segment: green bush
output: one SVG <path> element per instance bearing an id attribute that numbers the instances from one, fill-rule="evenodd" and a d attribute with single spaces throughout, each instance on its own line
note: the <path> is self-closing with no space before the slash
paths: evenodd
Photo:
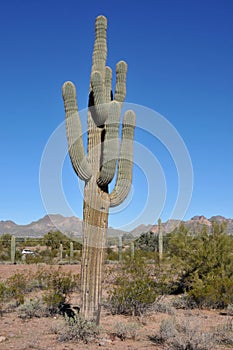
<path id="1" fill-rule="evenodd" d="M 112 250 L 109 246 L 106 251 L 106 260 L 109 261 L 107 260 L 114 261 L 118 261 L 119 259 L 119 255 L 118 251 L 113 251 L 113 248 Z"/>
<path id="2" fill-rule="evenodd" d="M 194 274 L 190 282 L 190 289 L 188 294 L 190 298 L 194 300 L 199 306 L 205 307 L 224 308 L 233 302 L 233 278 L 226 275 L 224 277 L 224 272 L 216 268 L 213 272 L 209 272 L 205 277 L 206 278 L 201 278 L 198 274 Z"/>
<path id="3" fill-rule="evenodd" d="M 222 325 L 218 326 L 216 331 L 215 333 L 215 337 L 218 344 L 225 345 L 233 346 L 233 320 L 232 318 L 228 318 Z"/>
<path id="4" fill-rule="evenodd" d="M 154 252 L 158 250 L 158 235 L 156 235 L 152 232 L 148 231 L 150 232 L 142 233 L 140 236 L 140 237 L 135 240 L 135 248 L 148 252 Z"/>
<path id="5" fill-rule="evenodd" d="M 59 269 L 59 270 L 54 271 L 50 274 L 47 277 L 47 292 L 43 295 L 43 299 L 46 304 L 48 309 L 51 314 L 55 314 L 59 312 L 61 307 L 66 301 L 69 294 L 74 291 L 74 290 L 77 286 L 77 276 L 73 276 L 70 272 L 65 274 Z"/>
<path id="6" fill-rule="evenodd" d="M 65 316 L 65 322 L 63 327 L 58 331 L 59 337 L 59 341 L 71 341 L 69 340 L 78 341 L 82 341 L 86 344 L 91 342 L 97 338 L 100 333 L 100 329 L 96 324 L 96 323 L 92 321 L 86 320 L 82 317 L 77 315 L 71 318 Z"/>
<path id="7" fill-rule="evenodd" d="M 172 270 L 176 269 L 177 276 L 174 280 L 173 288 L 175 292 L 183 293 L 186 291 L 191 299 L 200 306 L 217 307 L 222 308 L 233 302 L 233 236 L 225 234 L 225 226 L 213 223 L 212 231 L 211 235 L 205 227 L 199 234 L 194 236 L 189 234 L 186 228 L 182 226 L 175 232 L 171 235 L 168 243 L 169 255 L 169 259 Z"/>
<path id="8" fill-rule="evenodd" d="M 42 299 L 38 298 L 34 298 L 36 299 L 32 299 L 25 301 L 25 303 L 19 306 L 17 310 L 18 314 L 19 317 L 23 319 L 30 319 L 34 317 L 39 317 L 37 318 L 48 316 L 48 313 Z"/>
<path id="9" fill-rule="evenodd" d="M 23 304 L 24 302 L 24 294 L 28 292 L 28 277 L 24 274 L 20 273 L 16 273 L 16 274 L 7 279 L 6 287 L 7 285 L 6 297 L 9 299 L 13 298 L 18 302 L 16 303 Z"/>
<path id="10" fill-rule="evenodd" d="M 72 273 L 64 273 L 60 268 L 56 270 L 40 269 L 35 274 L 30 276 L 25 273 L 17 273 L 7 279 L 3 282 L 0 282 L 0 310 L 4 311 L 2 306 L 13 300 L 15 301 L 15 306 L 19 306 L 20 304 L 24 304 L 25 295 L 35 290 L 47 290 L 42 297 L 46 310 L 46 314 L 54 314 L 59 312 L 61 307 L 66 303 L 69 295 L 77 288 L 79 276 L 70 274 Z M 43 306 L 39 306 L 41 302 L 36 299 L 25 302 L 27 303 L 18 310 L 23 313 L 28 317 L 33 314 L 37 305 L 41 311 Z"/>
<path id="11" fill-rule="evenodd" d="M 181 323 L 177 322 L 173 316 L 172 318 L 166 319 L 161 322 L 159 332 L 155 336 L 149 337 L 153 343 L 160 344 L 164 344 L 168 350 L 205 350 L 214 349 L 215 342 L 215 338 L 213 333 L 207 333 L 202 331 L 199 324 L 196 324 L 196 321 L 190 322 Z"/>
<path id="12" fill-rule="evenodd" d="M 136 340 L 137 334 L 137 332 L 140 327 L 138 323 L 127 323 L 117 322 L 114 327 L 114 335 L 121 339 L 123 341 L 127 339 L 131 339 Z"/>
<path id="13" fill-rule="evenodd" d="M 155 300 L 157 296 L 154 280 L 151 277 L 150 272 L 147 265 L 143 259 L 136 258 L 132 261 L 130 260 L 124 261 L 120 269 L 116 275 L 113 287 L 109 290 L 109 296 L 107 302 L 107 306 L 113 314 L 140 315 L 144 313 L 148 308 Z"/>
<path id="14" fill-rule="evenodd" d="M 49 232 L 43 236 L 43 244 L 45 245 L 52 250 L 59 250 L 60 244 L 61 242 L 63 245 L 63 250 L 68 254 L 69 254 L 70 246 L 71 239 L 65 235 L 60 232 L 61 231 L 58 231 L 54 232 Z M 82 244 L 76 241 L 73 241 L 73 244 L 74 250 L 81 250 L 82 248 Z"/>

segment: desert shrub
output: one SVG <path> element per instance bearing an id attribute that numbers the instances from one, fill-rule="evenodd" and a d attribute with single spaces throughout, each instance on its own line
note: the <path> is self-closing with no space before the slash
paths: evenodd
<path id="1" fill-rule="evenodd" d="M 43 290 L 48 288 L 49 280 L 52 273 L 51 270 L 45 269 L 44 268 L 40 266 L 36 272 L 34 274 L 29 281 L 28 285 L 31 290 Z"/>
<path id="2" fill-rule="evenodd" d="M 172 338 L 176 337 L 178 333 L 177 329 L 176 328 L 175 318 L 172 317 L 172 318 L 167 319 L 162 321 L 160 325 L 160 337 L 163 343 L 164 342 L 165 342 Z"/>
<path id="3" fill-rule="evenodd" d="M 70 272 L 65 274 L 59 269 L 59 270 L 54 271 L 46 277 L 48 278 L 47 283 L 47 291 L 43 296 L 43 300 L 46 304 L 48 309 L 51 314 L 55 314 L 59 312 L 62 306 L 66 301 L 69 294 L 74 291 L 75 288 L 77 284 L 77 276 L 73 276 Z"/>
<path id="4" fill-rule="evenodd" d="M 173 306 L 172 306 L 168 303 L 163 302 L 159 301 L 156 301 L 152 304 L 151 309 L 154 312 L 163 313 L 171 315 L 174 315 L 175 311 Z"/>
<path id="5" fill-rule="evenodd" d="M 174 317 L 161 321 L 159 333 L 152 337 L 150 337 L 151 341 L 157 344 L 164 344 L 166 349 L 173 350 L 208 350 L 214 348 L 215 341 L 214 338 L 214 334 L 205 333 L 201 331 L 200 327 L 198 327 L 193 321 L 192 323 L 186 322 L 181 324 L 177 322 L 175 318 Z"/>
<path id="6" fill-rule="evenodd" d="M 0 282 L 0 302 L 4 300 L 5 297 L 7 292 L 7 288 L 5 284 L 6 283 Z"/>
<path id="7" fill-rule="evenodd" d="M 23 303 L 25 304 L 20 305 L 17 310 L 18 314 L 19 317 L 23 319 L 29 319 L 35 317 L 41 317 L 48 316 L 48 313 L 42 299 L 38 298 L 33 299 L 27 300 Z"/>
<path id="8" fill-rule="evenodd" d="M 4 248 L 10 248 L 11 240 L 11 234 L 6 233 L 6 234 L 1 235 L 0 242 L 0 246 Z"/>
<path id="9" fill-rule="evenodd" d="M 229 304 L 226 309 L 226 311 L 227 315 L 232 316 L 233 316 L 233 304 Z"/>
<path id="10" fill-rule="evenodd" d="M 194 309 L 198 307 L 197 303 L 192 299 L 194 298 L 190 298 L 187 294 L 182 294 L 184 295 L 175 296 L 177 297 L 173 298 L 171 305 L 176 309 L 186 309 L 184 310 L 190 309 Z"/>
<path id="11" fill-rule="evenodd" d="M 216 269 L 210 272 L 206 275 L 205 279 L 201 278 L 197 273 L 192 276 L 190 283 L 189 298 L 193 299 L 199 306 L 205 307 L 224 308 L 229 304 L 233 302 L 233 278 L 229 278 L 228 276 L 224 276 L 224 272 L 220 269 Z"/>
<path id="12" fill-rule="evenodd" d="M 0 238 L 0 261 L 9 261 L 10 259 L 10 253 L 11 239 L 11 235 L 9 234 L 3 234 Z"/>
<path id="13" fill-rule="evenodd" d="M 10 259 L 10 255 L 8 249 L 7 251 L 3 249 L 1 249 L 0 252 L 0 260 L 1 262 L 5 261 L 9 261 Z"/>
<path id="14" fill-rule="evenodd" d="M 112 248 L 108 247 L 106 251 L 106 260 L 114 261 L 118 261 L 119 260 L 119 256 L 118 252 L 113 250 Z"/>
<path id="15" fill-rule="evenodd" d="M 30 290 L 28 286 L 28 278 L 26 274 L 21 273 L 16 273 L 7 279 L 3 282 L 0 282 L 0 304 L 2 307 L 2 312 L 3 310 L 3 305 L 4 307 L 4 311 L 8 311 L 16 307 L 20 304 L 24 304 L 24 298 L 25 294 L 29 292 Z"/>
<path id="16" fill-rule="evenodd" d="M 65 302 L 66 299 L 64 295 L 58 292 L 53 291 L 49 291 L 49 292 L 43 295 L 43 300 L 46 305 L 49 312 L 49 313 L 53 315 L 54 314 L 59 313 L 59 311 L 61 307 Z"/>
<path id="17" fill-rule="evenodd" d="M 56 330 L 59 336 L 58 337 L 59 341 L 68 341 L 72 340 L 77 341 L 82 341 L 87 344 L 96 339 L 100 333 L 100 329 L 96 324 L 96 323 L 92 321 L 86 320 L 82 317 L 77 315 L 71 318 L 65 316 L 64 326 L 58 330 Z"/>
<path id="18" fill-rule="evenodd" d="M 215 335 L 217 342 L 217 343 L 222 345 L 224 344 L 229 345 L 233 345 L 233 320 L 232 318 L 228 318 L 224 324 L 217 327 Z"/>
<path id="19" fill-rule="evenodd" d="M 153 232 L 149 231 L 150 232 L 142 233 L 135 241 L 135 248 L 148 252 L 153 252 L 157 251 L 158 247 L 158 235 L 155 235 Z"/>
<path id="20" fill-rule="evenodd" d="M 154 293 L 152 281 L 147 279 L 141 280 L 127 281 L 118 279 L 119 284 L 113 291 L 109 299 L 108 305 L 113 315 L 114 314 L 136 315 L 140 315 L 144 313 L 148 307 L 153 302 L 156 297 Z"/>
<path id="21" fill-rule="evenodd" d="M 213 223 L 212 231 L 211 235 L 205 227 L 199 234 L 194 235 L 190 235 L 185 227 L 182 226 L 170 235 L 168 243 L 168 251 L 171 267 L 172 269 L 176 268 L 177 276 L 174 281 L 174 292 L 179 293 L 188 292 L 189 297 L 195 301 L 199 306 L 218 307 L 224 307 L 233 302 L 233 258 L 232 254 L 233 248 L 233 237 L 225 233 L 225 226 Z"/>
<path id="22" fill-rule="evenodd" d="M 138 259 L 124 261 L 113 282 L 114 283 L 109 292 L 109 296 L 106 305 L 110 310 L 112 314 L 140 315 L 144 313 L 148 308 L 155 300 L 157 295 L 154 282 L 148 269 L 148 267 L 143 259 Z"/>
<path id="23" fill-rule="evenodd" d="M 140 327 L 138 323 L 129 323 L 117 322 L 114 326 L 114 335 L 121 339 L 123 341 L 127 339 L 131 339 L 136 340 L 137 332 Z"/>
<path id="24" fill-rule="evenodd" d="M 47 246 L 47 247 L 51 249 L 51 251 L 56 250 L 58 251 L 61 243 L 63 244 L 63 249 L 68 255 L 70 250 L 70 245 L 71 239 L 59 231 L 54 231 L 56 232 L 49 232 L 43 236 L 43 244 Z M 76 241 L 73 241 L 73 246 L 74 250 L 81 250 L 82 248 L 82 244 Z"/>
<path id="25" fill-rule="evenodd" d="M 0 282 L 0 316 L 2 316 L 3 312 L 2 304 L 3 304 L 7 291 L 7 288 L 3 282 Z"/>
<path id="26" fill-rule="evenodd" d="M 78 283 L 78 276 L 75 276 L 70 273 L 63 273 L 61 269 L 55 270 L 42 269 L 40 268 L 35 274 L 30 276 L 25 273 L 17 273 L 5 280 L 4 283 L 0 281 L 0 304 L 5 304 L 10 301 L 15 300 L 17 306 L 24 303 L 24 296 L 34 290 L 46 290 L 43 296 L 43 300 L 51 314 L 58 312 L 60 307 L 67 299 L 70 294 L 76 287 Z M 31 305 L 25 305 L 29 308 L 35 304 L 32 301 Z"/>
<path id="27" fill-rule="evenodd" d="M 28 292 L 28 279 L 26 275 L 21 273 L 17 273 L 7 279 L 6 286 L 7 286 L 6 297 L 9 299 L 14 298 L 19 304 L 23 304 L 24 302 L 24 294 Z"/>

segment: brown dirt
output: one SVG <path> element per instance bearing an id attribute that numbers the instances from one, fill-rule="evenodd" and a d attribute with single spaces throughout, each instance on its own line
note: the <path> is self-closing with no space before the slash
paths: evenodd
<path id="1" fill-rule="evenodd" d="M 161 322 L 164 318 L 175 317 L 162 313 L 152 313 L 141 318 L 109 315 L 106 310 L 102 310 L 101 325 L 103 332 L 102 338 L 95 343 L 89 344 L 71 342 L 59 342 L 54 331 L 56 327 L 62 320 L 62 316 L 42 318 L 35 318 L 28 320 L 23 320 L 17 316 L 17 310 L 8 313 L 4 313 L 0 320 L 0 336 L 7 338 L 0 343 L 0 350 L 28 350 L 32 349 L 41 350 L 63 350 L 88 349 L 92 350 L 101 348 L 121 350 L 126 349 L 130 350 L 143 349 L 153 349 L 157 350 L 168 349 L 161 345 L 154 344 L 148 337 L 153 336 L 159 328 Z M 175 310 L 175 316 L 177 320 L 184 324 L 190 322 L 196 325 L 207 332 L 213 331 L 219 325 L 225 323 L 228 317 L 222 315 L 216 310 Z M 41 266 L 35 265 L 0 265 L 0 281 L 5 279 L 16 273 L 20 273 L 33 274 L 41 268 L 52 268 L 45 265 Z M 111 336 L 114 331 L 116 322 L 126 323 L 138 323 L 140 326 L 135 340 L 129 339 L 122 341 L 117 337 Z M 66 272 L 70 271 L 75 274 L 80 272 L 80 265 L 65 265 L 61 267 L 62 271 Z M 229 347 L 219 346 L 211 350 L 223 349 L 224 350 L 229 349 Z M 74 295 L 74 300 L 79 298 Z"/>

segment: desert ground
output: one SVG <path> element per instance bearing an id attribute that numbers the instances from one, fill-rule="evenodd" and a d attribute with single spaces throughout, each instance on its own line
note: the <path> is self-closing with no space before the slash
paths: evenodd
<path id="1" fill-rule="evenodd" d="M 3 313 L 0 319 L 0 350 L 27 350 L 31 349 L 42 350 L 52 350 L 99 349 L 99 348 L 120 350 L 123 349 L 161 349 L 175 349 L 166 344 L 160 344 L 154 341 L 153 338 L 159 331 L 162 320 L 175 318 L 182 325 L 189 325 L 192 330 L 208 335 L 214 334 L 217 328 L 224 329 L 225 325 L 233 322 L 233 317 L 226 314 L 220 310 L 201 310 L 197 309 L 189 310 L 174 309 L 174 313 L 170 314 L 165 312 L 151 311 L 140 317 L 132 317 L 120 315 L 111 315 L 107 310 L 103 309 L 101 317 L 101 333 L 99 337 L 91 343 L 85 344 L 81 342 L 68 341 L 64 342 L 58 340 L 57 328 L 63 321 L 63 316 L 59 315 L 54 316 L 26 319 L 19 318 L 17 308 L 4 312 L 4 305 L 2 306 Z M 0 265 L 0 281 L 3 281 L 16 273 L 31 274 L 41 268 L 36 265 Z M 116 335 L 116 324 L 127 325 L 136 325 L 137 329 L 133 337 L 122 340 Z M 65 272 L 70 272 L 75 275 L 80 272 L 80 265 L 65 265 L 60 267 Z M 219 349 L 225 350 L 233 348 L 233 346 L 221 344 L 211 345 L 211 340 L 208 349 L 218 350 Z M 77 304 L 79 299 L 78 295 L 74 293 L 71 299 L 71 303 Z M 178 349 L 205 349 L 197 346 L 196 348 L 181 347 Z M 163 303 L 169 303 L 169 298 L 164 298 Z M 57 269 L 56 265 L 51 267 L 45 267 L 51 269 Z M 27 298 L 33 297 L 28 294 Z"/>

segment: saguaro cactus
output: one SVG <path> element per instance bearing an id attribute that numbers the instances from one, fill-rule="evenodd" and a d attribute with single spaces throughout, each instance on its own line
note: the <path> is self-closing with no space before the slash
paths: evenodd
<path id="1" fill-rule="evenodd" d="M 118 248 L 119 262 L 122 262 L 122 238 L 123 237 L 119 236 Z"/>
<path id="2" fill-rule="evenodd" d="M 159 261 L 161 261 L 163 256 L 163 239 L 162 224 L 160 217 L 158 220 L 158 247 L 159 257 Z"/>
<path id="3" fill-rule="evenodd" d="M 90 84 L 88 112 L 88 154 L 85 155 L 83 143 L 81 126 L 76 99 L 76 89 L 73 83 L 68 81 L 64 84 L 62 89 L 66 115 L 66 127 L 70 158 L 74 169 L 79 178 L 85 181 L 83 216 L 83 246 L 82 251 L 81 274 L 82 301 L 81 312 L 85 318 L 99 320 L 100 314 L 102 277 L 103 272 L 104 250 L 106 243 L 106 238 L 109 208 L 121 204 L 129 193 L 132 180 L 133 150 L 133 143 L 135 123 L 135 113 L 130 110 L 124 113 L 121 142 L 119 142 L 119 130 L 121 110 L 126 94 L 126 79 L 127 65 L 123 60 L 116 64 L 116 84 L 114 96 L 112 90 L 112 70 L 106 66 L 107 47 L 106 40 L 107 20 L 103 15 L 96 18 L 95 28 L 96 36 L 94 46 Z M 117 178 L 113 191 L 109 193 L 108 186 L 115 174 L 117 164 Z"/>
<path id="4" fill-rule="evenodd" d="M 134 242 L 133 240 L 130 244 L 131 258 L 133 261 L 135 254 L 135 249 Z"/>
<path id="5" fill-rule="evenodd" d="M 16 250 L 16 241 L 15 236 L 12 235 L 11 238 L 11 263 L 14 264 L 15 264 Z"/>
<path id="6" fill-rule="evenodd" d="M 59 259 L 61 263 L 63 259 L 63 245 L 64 244 L 60 243 L 59 250 Z"/>
<path id="7" fill-rule="evenodd" d="M 70 242 L 70 261 L 72 262 L 74 257 L 74 253 L 73 242 Z"/>

